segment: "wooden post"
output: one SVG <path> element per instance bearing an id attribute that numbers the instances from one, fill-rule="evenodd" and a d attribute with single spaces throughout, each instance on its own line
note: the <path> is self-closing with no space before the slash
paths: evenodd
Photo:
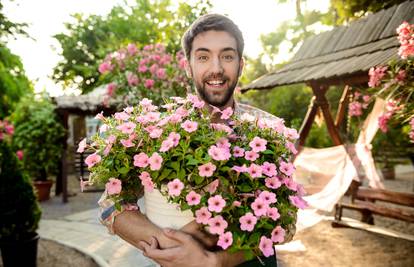
<path id="1" fill-rule="evenodd" d="M 342 122 L 345 116 L 347 105 L 348 107 L 349 101 L 349 97 L 348 97 L 351 90 L 351 87 L 347 85 L 345 85 L 342 96 L 341 97 L 336 118 L 335 123 L 336 128 L 339 129 Z"/>
<path id="2" fill-rule="evenodd" d="M 317 97 L 313 96 L 310 101 L 306 115 L 299 131 L 299 135 L 298 146 L 299 148 L 303 146 L 304 146 L 305 142 L 315 118 L 317 111 L 318 107 L 315 102 L 316 98 Z"/>
<path id="3" fill-rule="evenodd" d="M 339 145 L 343 144 L 338 131 L 335 125 L 329 109 L 329 104 L 325 96 L 325 94 L 329 87 L 322 85 L 320 86 L 315 84 L 311 84 L 313 92 L 316 97 L 316 101 L 317 105 L 321 108 L 329 133 L 335 145 Z"/>
<path id="4" fill-rule="evenodd" d="M 62 194 L 62 199 L 63 203 L 67 203 L 68 201 L 67 178 L 67 140 L 68 134 L 67 136 L 68 126 L 68 119 L 69 115 L 68 111 L 64 110 L 59 113 L 63 125 L 66 131 L 62 141 L 63 143 L 63 149 L 61 157 L 61 163 L 59 168 L 59 172 L 56 181 L 56 190 L 55 192 L 58 196 L 61 192 Z"/>

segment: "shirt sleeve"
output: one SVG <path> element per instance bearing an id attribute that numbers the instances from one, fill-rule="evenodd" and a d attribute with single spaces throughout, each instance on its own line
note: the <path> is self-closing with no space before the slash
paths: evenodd
<path id="1" fill-rule="evenodd" d="M 139 211 L 139 208 L 136 202 L 134 203 L 127 203 L 124 201 L 119 201 L 119 205 L 120 209 L 117 209 L 116 206 L 117 203 L 110 199 L 108 197 L 107 191 L 105 190 L 98 202 L 99 208 L 100 206 L 99 213 L 99 221 L 107 228 L 109 233 L 113 235 L 114 234 L 115 234 L 113 227 L 113 226 L 116 216 L 127 210 L 134 210 Z M 140 198 L 142 195 L 141 193 Z"/>

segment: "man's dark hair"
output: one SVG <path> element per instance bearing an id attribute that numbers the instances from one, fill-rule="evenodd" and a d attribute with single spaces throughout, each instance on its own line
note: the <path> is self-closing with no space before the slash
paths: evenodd
<path id="1" fill-rule="evenodd" d="M 224 31 L 228 33 L 234 37 L 236 41 L 237 47 L 237 52 L 240 59 L 243 53 L 244 47 L 244 40 L 241 32 L 237 25 L 231 20 L 227 17 L 219 14 L 208 14 L 203 16 L 202 16 L 192 23 L 192 24 L 182 37 L 182 46 L 184 50 L 187 59 L 189 60 L 193 42 L 194 38 L 199 34 L 208 31 L 212 30 L 217 31 Z"/>

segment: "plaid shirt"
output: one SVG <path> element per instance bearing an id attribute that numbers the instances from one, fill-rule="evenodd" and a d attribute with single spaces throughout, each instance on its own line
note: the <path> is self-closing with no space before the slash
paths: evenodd
<path id="1" fill-rule="evenodd" d="M 119 212 L 115 207 L 115 203 L 110 199 L 106 199 L 107 195 L 106 191 L 105 191 L 98 202 L 100 209 L 100 222 L 108 228 L 109 233 L 114 234 L 113 225 L 116 216 L 126 210 L 139 210 L 137 203 L 120 203 L 121 209 Z M 256 119 L 261 118 L 261 119 L 265 118 L 266 119 L 273 120 L 277 119 L 277 117 L 269 113 L 249 105 L 240 103 L 235 103 L 234 110 L 234 114 L 239 117 L 246 113 L 252 116 Z M 286 230 L 284 243 L 291 241 L 296 231 L 296 228 L 294 224 L 291 224 L 289 228 L 284 230 Z M 143 192 L 141 192 L 140 197 L 143 197 Z M 291 216 L 296 216 L 296 214 L 291 214 Z"/>

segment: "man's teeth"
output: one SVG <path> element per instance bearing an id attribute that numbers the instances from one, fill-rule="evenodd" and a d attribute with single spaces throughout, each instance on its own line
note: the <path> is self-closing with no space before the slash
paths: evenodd
<path id="1" fill-rule="evenodd" d="M 217 80 L 213 81 L 208 81 L 207 83 L 211 85 L 220 85 L 224 83 L 224 81 L 220 80 Z"/>

